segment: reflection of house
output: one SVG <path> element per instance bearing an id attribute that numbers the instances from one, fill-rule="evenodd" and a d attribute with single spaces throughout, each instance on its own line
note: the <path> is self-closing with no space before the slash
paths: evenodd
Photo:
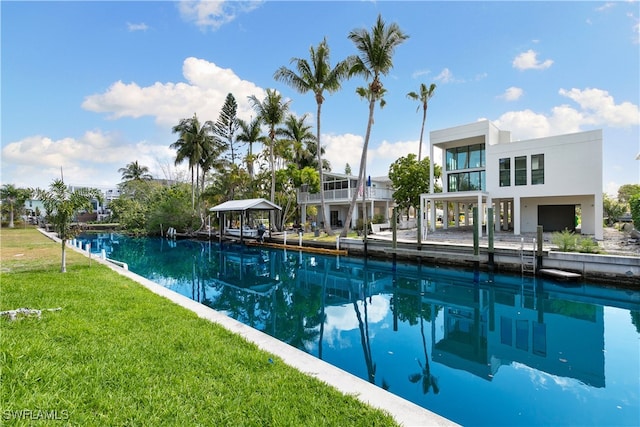
<path id="1" fill-rule="evenodd" d="M 421 194 L 421 207 L 434 231 L 436 222 L 436 204 L 444 210 L 444 216 L 458 226 L 462 220 L 465 225 L 470 225 L 470 206 L 479 207 L 480 223 L 475 225 L 482 236 L 482 222 L 486 222 L 487 208 L 494 207 L 495 229 L 513 229 L 514 234 L 525 232 L 535 232 L 538 225 L 542 225 L 545 231 L 575 230 L 578 207 L 581 215 L 581 233 L 593 235 L 600 241 L 603 237 L 602 214 L 603 209 L 602 180 L 602 131 L 598 130 L 520 141 L 512 141 L 510 132 L 500 130 L 490 121 L 481 121 L 474 123 L 430 132 L 430 157 L 434 159 L 434 148 L 443 152 L 442 178 L 443 193 Z M 444 227 L 448 227 L 448 221 L 444 221 Z"/>
<path id="2" fill-rule="evenodd" d="M 354 227 L 358 219 L 364 217 L 363 205 L 366 210 L 367 217 L 371 219 L 374 215 L 383 215 L 384 219 L 388 221 L 390 209 L 393 203 L 393 192 L 391 182 L 388 177 L 370 177 L 366 180 L 364 195 L 362 188 L 357 188 L 357 177 L 349 175 L 327 172 L 323 173 L 324 181 L 323 186 L 326 208 L 324 216 L 320 211 L 321 197 L 320 193 L 309 193 L 305 185 L 297 191 L 297 202 L 301 209 L 300 215 L 302 223 L 308 222 L 307 208 L 311 206 L 317 207 L 319 221 L 325 221 L 321 218 L 329 218 L 332 227 L 342 227 L 347 215 L 353 194 L 357 192 L 357 208 L 354 212 L 351 226 Z"/>

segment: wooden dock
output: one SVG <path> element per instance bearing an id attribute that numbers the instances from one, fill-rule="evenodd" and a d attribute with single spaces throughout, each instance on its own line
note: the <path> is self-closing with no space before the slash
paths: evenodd
<path id="1" fill-rule="evenodd" d="M 265 247 L 288 250 L 297 251 L 301 251 L 329 255 L 340 255 L 347 256 L 349 251 L 336 249 L 322 248 L 307 246 L 290 245 L 288 244 L 268 242 L 261 243 L 256 240 L 247 240 L 244 242 L 247 246 L 258 247 Z"/>

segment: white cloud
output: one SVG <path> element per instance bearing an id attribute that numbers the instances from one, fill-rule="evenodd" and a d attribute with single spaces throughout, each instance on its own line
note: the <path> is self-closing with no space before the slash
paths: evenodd
<path id="1" fill-rule="evenodd" d="M 512 64 L 514 68 L 521 70 L 535 69 L 542 70 L 549 68 L 553 64 L 554 60 L 548 59 L 543 62 L 539 62 L 537 57 L 538 53 L 531 49 L 526 52 L 521 53 L 513 60 Z"/>
<path id="2" fill-rule="evenodd" d="M 415 79 L 419 77 L 428 75 L 430 74 L 430 70 L 426 69 L 427 70 L 418 70 L 412 73 L 412 78 Z"/>
<path id="3" fill-rule="evenodd" d="M 321 137 L 321 143 L 325 150 L 324 158 L 329 161 L 333 172 L 340 173 L 344 173 L 345 167 L 347 163 L 351 166 L 352 174 L 357 175 L 359 170 L 361 153 L 364 142 L 364 138 L 359 135 L 349 134 L 335 135 L 331 134 L 327 135 L 323 134 Z"/>
<path id="4" fill-rule="evenodd" d="M 144 116 L 152 116 L 160 126 L 171 127 L 178 123 L 180 119 L 190 117 L 195 113 L 205 120 L 216 120 L 228 94 L 232 92 L 238 104 L 238 117 L 247 120 L 254 114 L 247 97 L 254 94 L 259 100 L 265 96 L 265 91 L 252 83 L 241 79 L 230 69 L 224 69 L 211 62 L 189 56 L 183 63 L 183 74 L 187 82 L 169 82 L 163 83 L 157 82 L 150 86 L 142 87 L 135 82 L 126 84 L 121 81 L 113 83 L 105 93 L 87 96 L 82 104 L 83 109 L 95 112 L 108 113 L 111 119 L 126 117 L 138 118 Z"/>
<path id="5" fill-rule="evenodd" d="M 585 127 L 625 127 L 636 126 L 640 124 L 640 112 L 638 106 L 628 102 L 616 104 L 614 98 L 605 90 L 588 88 L 583 90 L 575 89 L 570 90 L 560 89 L 559 94 L 572 100 L 578 104 L 578 109 L 568 105 L 564 104 L 552 108 L 549 114 L 536 113 L 528 109 L 521 111 L 513 111 L 505 113 L 495 122 L 498 127 L 511 131 L 514 139 L 527 139 L 581 131 Z"/>
<path id="6" fill-rule="evenodd" d="M 505 90 L 503 94 L 498 97 L 507 101 L 514 101 L 519 99 L 523 94 L 523 89 L 516 87 L 512 86 Z"/>
<path id="7" fill-rule="evenodd" d="M 436 81 L 440 81 L 442 83 L 453 83 L 460 82 L 460 80 L 456 79 L 453 74 L 448 68 L 444 68 L 435 78 Z"/>
<path id="8" fill-rule="evenodd" d="M 204 30 L 210 29 L 215 31 L 225 24 L 231 22 L 241 13 L 247 13 L 253 10 L 257 7 L 262 4 L 262 1 L 240 1 L 189 0 L 183 0 L 178 5 L 179 11 L 181 16 L 185 21 L 193 23 Z"/>
<path id="9" fill-rule="evenodd" d="M 157 163 L 174 161 L 175 152 L 169 148 L 168 144 L 156 145 L 143 141 L 132 144 L 125 141 L 117 134 L 95 130 L 87 132 L 79 138 L 70 137 L 54 140 L 45 136 L 35 135 L 7 144 L 2 150 L 3 169 L 12 171 L 11 176 L 22 177 L 27 181 L 16 185 L 46 187 L 55 178 L 60 177 L 60 169 L 63 168 L 65 181 L 71 184 L 86 185 L 112 185 L 121 180 L 117 170 L 131 161 L 138 160 L 140 164 L 148 166 L 154 176 L 164 177 Z"/>
<path id="10" fill-rule="evenodd" d="M 612 2 L 608 2 L 603 5 L 596 8 L 595 10 L 599 12 L 602 12 L 614 7 L 616 3 Z"/>
<path id="11" fill-rule="evenodd" d="M 132 32 L 137 31 L 145 31 L 150 28 L 144 23 L 137 23 L 139 24 L 129 23 L 128 21 L 127 26 L 128 31 Z"/>

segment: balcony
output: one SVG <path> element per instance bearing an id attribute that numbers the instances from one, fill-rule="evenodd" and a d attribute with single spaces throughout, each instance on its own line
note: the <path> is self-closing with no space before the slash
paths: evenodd
<path id="1" fill-rule="evenodd" d="M 324 191 L 325 202 L 330 203 L 350 203 L 353 193 L 356 189 L 339 189 L 335 190 L 328 190 Z M 373 187 L 366 187 L 365 201 L 389 201 L 393 200 L 393 190 Z M 297 201 L 299 204 L 306 203 L 320 203 L 321 197 L 321 193 L 311 193 L 298 190 L 297 195 Z M 358 195 L 358 200 L 362 200 L 362 194 L 360 191 Z"/>

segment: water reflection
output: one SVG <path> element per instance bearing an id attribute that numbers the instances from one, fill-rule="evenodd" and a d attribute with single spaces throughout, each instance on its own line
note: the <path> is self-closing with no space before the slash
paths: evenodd
<path id="1" fill-rule="evenodd" d="M 606 411 L 585 406 L 585 401 L 604 402 L 623 396 L 624 404 L 612 404 L 606 419 L 612 424 L 639 424 L 637 324 L 640 307 L 640 292 L 592 286 L 567 287 L 552 281 L 432 267 L 400 264 L 392 269 L 390 263 L 343 257 L 332 257 L 241 246 L 220 246 L 206 242 L 179 241 L 172 246 L 160 239 L 129 239 L 114 235 L 93 236 L 92 247 L 97 253 L 103 248 L 108 257 L 128 263 L 131 270 L 262 331 L 463 424 L 472 425 L 482 419 L 484 424 L 523 424 L 523 413 L 528 424 L 597 424 L 598 417 L 589 411 Z M 628 352 L 622 366 L 605 366 L 605 306 L 630 311 L 626 324 L 634 325 L 631 345 L 620 352 Z M 583 393 L 578 400 L 549 390 L 551 381 L 564 390 L 574 381 L 581 385 L 571 393 Z M 614 379 L 610 396 L 605 394 L 607 374 L 636 379 L 616 392 L 621 385 Z M 531 398 L 539 405 L 558 406 L 552 416 L 531 408 Z M 459 399 L 472 394 L 474 402 L 462 415 L 459 410 Z M 515 384 L 518 373 L 528 373 Z M 508 386 L 497 380 L 504 374 Z"/>

